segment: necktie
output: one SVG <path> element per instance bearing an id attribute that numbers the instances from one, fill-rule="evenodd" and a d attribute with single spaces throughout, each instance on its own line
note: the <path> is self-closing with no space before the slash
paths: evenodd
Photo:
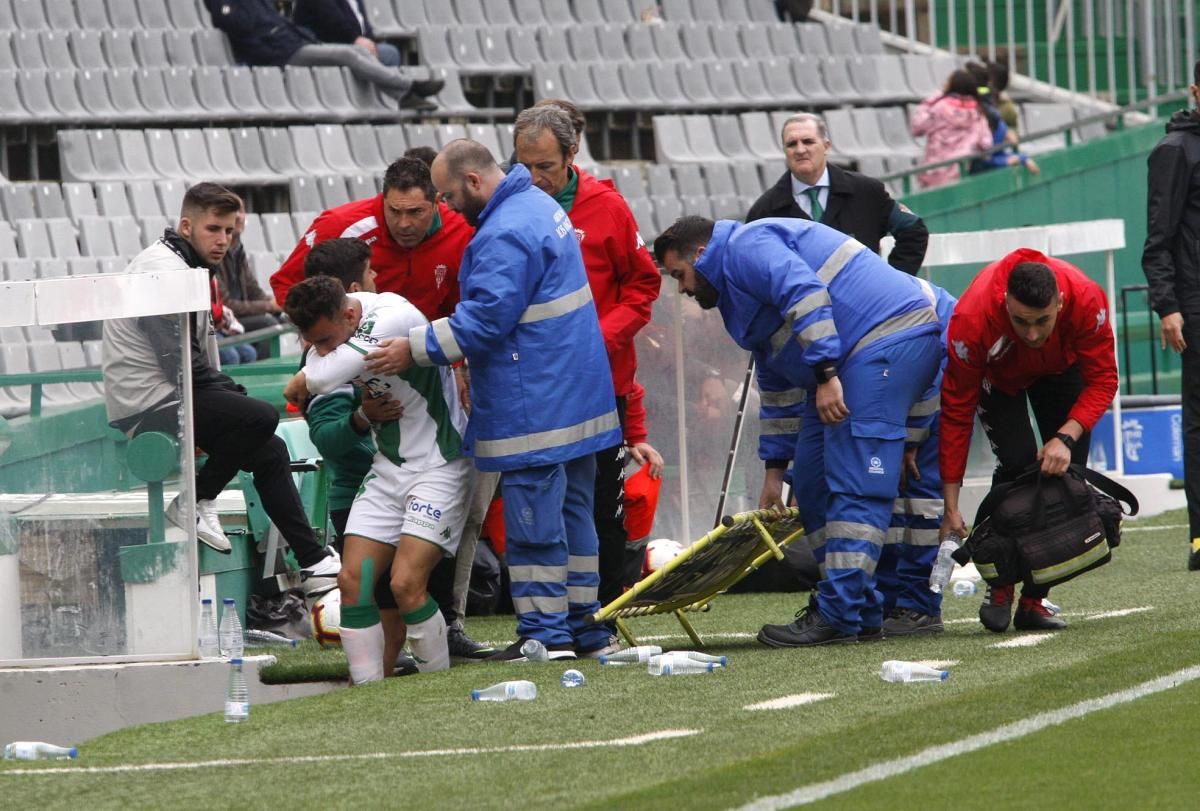
<path id="1" fill-rule="evenodd" d="M 823 209 L 819 201 L 820 187 L 813 186 L 805 190 L 805 194 L 807 194 L 811 202 L 811 219 L 816 222 L 820 222 L 823 215 Z"/>

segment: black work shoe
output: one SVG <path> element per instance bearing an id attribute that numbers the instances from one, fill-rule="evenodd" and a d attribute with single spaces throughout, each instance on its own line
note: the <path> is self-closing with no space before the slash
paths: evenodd
<path id="1" fill-rule="evenodd" d="M 857 635 L 845 634 L 835 629 L 826 622 L 811 601 L 809 605 L 797 612 L 795 622 L 782 625 L 764 625 L 757 636 L 759 642 L 772 647 L 804 647 L 831 644 L 853 643 L 857 641 Z"/>
<path id="2" fill-rule="evenodd" d="M 857 636 L 857 641 L 862 642 L 875 642 L 884 640 L 886 636 L 884 628 L 877 626 L 863 626 L 860 630 Z"/>
<path id="3" fill-rule="evenodd" d="M 1056 616 L 1045 606 L 1040 598 L 1031 598 L 1021 597 L 1013 622 L 1015 628 L 1022 631 L 1061 630 L 1068 626 L 1066 621 Z"/>
<path id="4" fill-rule="evenodd" d="M 415 660 L 409 652 L 401 650 L 397 657 L 392 673 L 388 674 L 393 677 L 412 675 L 419 673 L 419 668 Z"/>
<path id="5" fill-rule="evenodd" d="M 986 593 L 985 598 L 979 609 L 979 618 L 984 627 L 991 631 L 998 633 L 1004 632 L 1010 624 L 1014 594 L 1014 586 L 1010 584 L 1005 586 L 989 586 Z"/>
<path id="6" fill-rule="evenodd" d="M 1188 571 L 1200 571 L 1200 537 L 1192 540 L 1189 553 L 1188 562 Z"/>
<path id="7" fill-rule="evenodd" d="M 438 78 L 433 79 L 419 80 L 412 81 L 409 91 L 409 95 L 423 98 L 437 94 L 445 87 L 445 80 Z"/>
<path id="8" fill-rule="evenodd" d="M 529 661 L 520 648 L 528 641 L 528 638 L 522 637 L 504 649 L 487 657 L 487 661 L 524 662 Z M 547 657 L 548 661 L 574 659 L 576 655 L 573 645 L 569 644 L 546 645 Z"/>
<path id="9" fill-rule="evenodd" d="M 883 630 L 886 636 L 908 636 L 940 633 L 944 631 L 941 615 L 927 615 L 912 609 L 897 607 L 890 612 L 883 625 Z"/>
<path id="10" fill-rule="evenodd" d="M 400 110 L 411 110 L 419 112 L 430 112 L 438 109 L 437 104 L 427 99 L 412 94 L 408 94 L 399 99 L 398 106 Z"/>
<path id="11" fill-rule="evenodd" d="M 481 661 L 488 658 L 497 653 L 497 648 L 476 642 L 468 636 L 462 628 L 453 625 L 447 628 L 447 644 L 451 661 L 458 662 L 468 662 Z"/>

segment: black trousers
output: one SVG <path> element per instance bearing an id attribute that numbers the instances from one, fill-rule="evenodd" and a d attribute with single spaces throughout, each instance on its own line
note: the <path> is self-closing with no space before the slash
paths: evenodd
<path id="1" fill-rule="evenodd" d="M 625 560 L 628 538 L 624 523 L 624 469 L 627 457 L 624 443 L 595 453 L 596 469 L 593 512 L 598 540 L 598 564 L 600 581 L 598 591 L 598 599 L 602 607 L 621 595 L 625 586 L 633 584 L 625 582 Z M 625 397 L 617 397 L 617 406 L 620 422 L 624 426 Z"/>
<path id="2" fill-rule="evenodd" d="M 1183 328 L 1183 335 L 1187 345 L 1181 356 L 1182 370 L 1182 385 L 1181 394 L 1185 491 L 1190 527 L 1190 539 L 1200 538 L 1200 313 L 1186 317 Z"/>
<path id="3" fill-rule="evenodd" d="M 214 500 L 241 470 L 251 473 L 264 510 L 292 549 L 302 567 L 313 566 L 328 553 L 318 543 L 308 520 L 290 471 L 290 456 L 283 440 L 274 434 L 279 418 L 278 412 L 271 404 L 234 391 L 222 389 L 194 389 L 193 394 L 195 444 L 206 452 L 207 460 L 196 476 L 196 500 Z M 154 430 L 178 436 L 178 410 L 173 407 L 150 413 L 136 428 L 137 433 Z"/>
<path id="4" fill-rule="evenodd" d="M 993 486 L 1013 480 L 1036 462 L 1037 453 L 1066 421 L 1084 386 L 1079 368 L 1074 366 L 1059 375 L 1043 377 L 1016 395 L 1009 395 L 986 386 L 980 398 L 978 410 L 980 419 L 997 460 L 997 465 L 993 477 Z M 1084 431 L 1071 454 L 1073 463 L 1086 465 L 1091 432 Z M 1024 596 L 1038 599 L 1047 595 L 1050 587 L 1025 581 L 1022 591 Z M 1037 425 L 1036 436 L 1029 417 L 1030 406 Z"/>

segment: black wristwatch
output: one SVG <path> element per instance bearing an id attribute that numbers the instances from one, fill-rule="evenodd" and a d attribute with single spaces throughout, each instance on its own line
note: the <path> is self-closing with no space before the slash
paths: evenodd
<path id="1" fill-rule="evenodd" d="M 814 368 L 814 374 L 818 382 L 822 384 L 830 381 L 838 376 L 836 365 L 832 363 L 826 363 Z"/>
<path id="2" fill-rule="evenodd" d="M 1064 432 L 1058 432 L 1054 435 L 1071 451 L 1075 449 L 1077 441 L 1074 437 Z"/>

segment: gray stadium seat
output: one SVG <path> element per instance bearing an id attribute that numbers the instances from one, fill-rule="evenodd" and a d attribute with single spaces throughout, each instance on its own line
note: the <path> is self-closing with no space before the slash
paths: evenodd
<path id="1" fill-rule="evenodd" d="M 55 31 L 66 32 L 76 30 L 80 27 L 74 7 L 77 3 L 47 2 L 44 8 L 48 28 Z"/>
<path id="2" fill-rule="evenodd" d="M 766 189 L 760 177 L 757 163 L 739 162 L 731 165 L 731 170 L 736 192 L 741 199 L 753 201 L 759 197 Z"/>
<path id="3" fill-rule="evenodd" d="M 846 55 L 852 54 L 854 50 L 840 52 L 831 50 L 825 26 L 820 23 L 798 23 L 794 25 L 802 53 L 811 56 L 827 56 L 837 52 Z"/>
<path id="4" fill-rule="evenodd" d="M 226 89 L 223 69 L 212 67 L 198 67 L 191 69 L 173 68 L 166 73 L 168 87 L 172 87 L 173 71 L 190 72 L 197 99 L 203 108 L 215 119 L 240 117 L 242 114 L 234 106 Z M 248 84 L 248 77 L 243 69 L 244 84 Z"/>
<path id="5" fill-rule="evenodd" d="M 373 197 L 376 193 L 376 187 L 374 177 L 362 174 L 355 174 L 344 178 L 349 200 L 358 200 Z"/>
<path id="6" fill-rule="evenodd" d="M 507 28 L 509 50 L 515 63 L 530 71 L 534 63 L 541 61 L 541 53 L 534 29 L 515 25 Z"/>
<path id="7" fill-rule="evenodd" d="M 393 7 L 397 19 L 400 25 L 411 32 L 416 31 L 430 22 L 426 13 L 424 5 L 420 0 L 395 0 Z"/>
<path id="8" fill-rule="evenodd" d="M 29 356 L 31 372 L 45 372 L 62 371 L 62 361 L 55 341 L 34 341 L 25 346 Z M 81 400 L 63 382 L 42 385 L 42 407 L 53 408 L 64 407 L 77 405 Z"/>
<path id="9" fill-rule="evenodd" d="M 73 276 L 80 276 L 97 274 L 99 272 L 96 257 L 85 256 L 71 259 L 67 261 L 68 269 L 68 275 Z"/>
<path id="10" fill-rule="evenodd" d="M 691 5 L 690 0 L 662 0 L 660 5 L 662 14 L 667 21 L 672 22 L 683 23 L 694 19 L 693 12 Z"/>
<path id="11" fill-rule="evenodd" d="M 558 65 L 551 63 L 541 63 L 533 65 L 532 87 L 534 99 L 553 98 L 562 98 L 566 97 L 560 70 Z"/>
<path id="12" fill-rule="evenodd" d="M 757 23 L 746 22 L 737 26 L 736 31 L 740 47 L 747 58 L 756 59 L 765 58 L 773 53 L 769 32 L 772 27 Z"/>
<path id="13" fill-rule="evenodd" d="M 654 218 L 660 231 L 669 227 L 684 214 L 694 212 L 685 212 L 681 199 L 675 198 L 653 198 L 654 210 Z"/>
<path id="14" fill-rule="evenodd" d="M 767 106 L 774 106 L 780 101 L 771 94 L 764 81 L 761 66 L 757 60 L 745 59 L 731 62 L 734 77 L 738 90 L 748 106 L 758 107 Z M 782 66 L 786 70 L 788 66 Z"/>
<path id="15" fill-rule="evenodd" d="M 844 59 L 854 89 L 862 99 L 869 103 L 893 103 L 906 100 L 911 96 L 906 84 L 902 93 L 897 94 L 883 87 L 883 80 L 877 66 L 873 60 L 859 56 L 851 56 Z"/>
<path id="16" fill-rule="evenodd" d="M 0 343 L 0 374 L 21 374 L 30 372 L 29 359 L 25 344 L 6 339 Z M 28 413 L 30 408 L 30 386 L 0 388 L 0 416 L 9 417 L 21 416 Z"/>
<path id="17" fill-rule="evenodd" d="M 857 44 L 857 52 L 866 55 L 881 55 L 885 54 L 878 27 L 867 23 L 860 23 L 854 26 L 854 37 Z"/>
<path id="18" fill-rule="evenodd" d="M 36 219 L 15 221 L 19 256 L 23 258 L 35 259 L 53 257 L 53 250 L 50 243 L 49 233 L 45 221 Z"/>
<path id="19" fill-rule="evenodd" d="M 272 182 L 281 182 L 285 177 L 269 163 L 258 128 L 243 128 L 231 130 L 230 136 L 232 140 L 234 153 L 238 164 L 247 176 L 271 179 Z"/>
<path id="20" fill-rule="evenodd" d="M 234 179 L 240 173 L 238 167 L 220 168 L 214 166 L 209 153 L 203 132 L 199 129 L 186 128 L 173 130 L 180 165 L 186 177 L 196 180 L 208 180 L 213 181 Z"/>
<path id="21" fill-rule="evenodd" d="M 165 0 L 137 0 L 137 5 L 142 28 L 152 30 L 160 30 L 174 27 Z"/>
<path id="22" fill-rule="evenodd" d="M 268 250 L 259 213 L 246 212 L 245 225 L 240 240 L 247 254 Z"/>
<path id="23" fill-rule="evenodd" d="M 59 130 L 57 134 L 59 153 L 60 167 L 64 180 L 77 181 L 89 181 L 100 177 L 91 158 L 90 148 L 87 142 L 87 133 L 82 130 Z"/>
<path id="24" fill-rule="evenodd" d="M 466 136 L 486 147 L 492 155 L 499 159 L 503 159 L 509 154 L 502 150 L 495 126 L 491 124 L 468 124 L 466 128 Z"/>
<path id="25" fill-rule="evenodd" d="M 711 209 L 713 220 L 727 219 L 740 220 L 744 217 L 745 211 L 741 198 L 734 194 L 725 194 L 721 195 L 710 195 L 708 199 Z"/>
<path id="26" fill-rule="evenodd" d="M 120 273 L 125 271 L 128 266 L 128 260 L 122 257 L 108 257 L 104 258 L 99 258 L 96 262 L 97 270 L 101 273 L 107 274 L 110 273 Z"/>
<path id="27" fill-rule="evenodd" d="M 748 56 L 743 50 L 739 39 L 737 26 L 727 23 L 719 23 L 710 26 L 709 33 L 712 40 L 714 52 L 717 58 L 727 60 L 739 60 L 744 59 Z"/>
<path id="28" fill-rule="evenodd" d="M 124 129 L 115 131 L 116 138 L 122 162 L 126 169 L 125 178 L 152 178 L 158 175 L 152 161 L 143 132 L 139 129 Z"/>
<path id="29" fill-rule="evenodd" d="M 191 29 L 203 27 L 208 24 L 207 15 L 202 18 L 199 6 L 194 0 L 168 0 L 168 11 L 175 28 L 182 29 Z"/>
<path id="30" fill-rule="evenodd" d="M 283 82 L 290 104 L 303 118 L 335 118 L 344 119 L 345 117 L 328 109 L 321 100 L 311 69 L 305 66 L 285 66 L 283 70 Z"/>
<path id="31" fill-rule="evenodd" d="M 520 63 L 515 57 L 510 47 L 507 31 L 502 28 L 496 29 L 489 26 L 480 26 L 476 34 L 481 52 L 485 62 L 489 64 L 495 73 L 512 74 L 522 74 L 529 72 L 529 65 Z"/>
<path id="32" fill-rule="evenodd" d="M 327 175 L 318 179 L 317 184 L 320 190 L 323 204 L 323 208 L 327 209 L 336 207 L 349 202 L 351 198 L 344 178 L 339 175 Z"/>
<path id="33" fill-rule="evenodd" d="M 133 82 L 139 98 L 149 117 L 164 117 L 179 120 L 189 120 L 207 114 L 196 98 L 190 75 L 180 72 L 173 74 L 172 90 L 168 95 L 166 78 L 172 69 L 150 68 L 133 71 Z"/>
<path id="34" fill-rule="evenodd" d="M 662 100 L 658 97 L 650 77 L 650 62 L 627 62 L 619 66 L 618 70 L 625 93 L 628 97 L 632 106 L 636 109 L 657 109 L 664 106 Z"/>
<path id="35" fill-rule="evenodd" d="M 734 161 L 756 161 L 757 157 L 749 149 L 745 142 L 740 120 L 735 115 L 718 115 L 710 119 L 716 144 L 720 151 Z M 735 193 L 731 184 L 728 190 L 724 190 L 720 193 Z M 718 193 L 710 187 L 710 193 Z"/>
<path id="36" fill-rule="evenodd" d="M 587 64 L 573 62 L 562 65 L 561 71 L 563 87 L 565 92 L 563 97 L 572 100 L 581 110 L 591 110 L 602 109 L 606 106 L 604 101 L 597 94 L 592 82 L 591 74 Z"/>
<path id="37" fill-rule="evenodd" d="M 438 149 L 444 148 L 451 141 L 468 137 L 465 126 L 461 124 L 446 124 L 437 125 L 434 129 L 434 133 Z"/>
<path id="38" fill-rule="evenodd" d="M 426 16 L 429 24 L 437 26 L 456 26 L 460 23 L 451 4 L 445 0 L 423 0 Z M 411 0 L 415 2 L 422 2 L 422 0 Z"/>
<path id="39" fill-rule="evenodd" d="M 135 68 L 139 66 L 133 43 L 133 32 L 126 30 L 104 31 L 101 37 L 104 54 L 109 66 L 115 68 Z"/>
<path id="40" fill-rule="evenodd" d="M 665 163 L 651 163 L 646 166 L 646 179 L 649 197 L 669 197 L 676 196 L 678 192 L 674 180 L 670 165 Z"/>
<path id="41" fill-rule="evenodd" d="M 691 0 L 692 15 L 698 21 L 717 22 L 733 19 L 739 21 L 744 18 L 744 6 L 737 2 L 712 0 Z M 738 6 L 743 17 L 733 17 L 729 16 Z"/>
<path id="42" fill-rule="evenodd" d="M 4 222 L 3 227 L 9 230 L 8 236 L 13 242 L 12 255 L 5 258 L 3 263 L 4 267 L 3 276 L 11 281 L 27 281 L 36 279 L 36 260 L 17 258 L 15 243 L 15 233 L 8 224 Z M 25 341 L 24 334 L 20 327 L 3 329 L 17 329 L 19 336 L 16 340 Z M 5 339 L 9 339 L 6 334 Z"/>
<path id="43" fill-rule="evenodd" d="M 663 61 L 682 61 L 688 58 L 683 49 L 680 39 L 680 25 L 676 23 L 666 23 L 651 27 L 651 35 L 659 59 Z"/>
<path id="44" fill-rule="evenodd" d="M 650 241 L 659 233 L 654 214 L 654 202 L 648 198 L 643 199 L 634 199 L 628 201 L 630 209 L 633 215 L 639 231 L 645 241 Z"/>
<path id="45" fill-rule="evenodd" d="M 527 27 L 547 24 L 540 0 L 513 0 L 513 9 L 514 15 L 520 24 Z"/>
<path id="46" fill-rule="evenodd" d="M 573 26 L 566 29 L 567 40 L 574 62 L 595 62 L 601 59 L 600 47 L 597 37 L 598 25 L 586 25 Z"/>
<path id="47" fill-rule="evenodd" d="M 190 30 L 166 30 L 162 35 L 164 47 L 171 65 L 179 67 L 193 68 L 201 65 L 200 61 L 197 55 Z"/>
<path id="48" fill-rule="evenodd" d="M 20 30 L 14 33 L 11 40 L 16 66 L 24 70 L 45 70 L 48 66 L 42 50 L 41 38 L 37 31 Z"/>
<path id="49" fill-rule="evenodd" d="M 85 107 L 76 82 L 76 72 L 73 68 L 64 70 L 54 70 L 46 72 L 46 84 L 51 102 L 58 111 L 62 119 L 73 122 L 87 122 L 92 116 L 89 110 Z"/>
<path id="50" fill-rule="evenodd" d="M 680 33 L 683 49 L 688 58 L 694 61 L 705 61 L 717 58 L 713 45 L 708 23 L 687 22 L 680 26 Z"/>
<path id="51" fill-rule="evenodd" d="M 503 160 L 513 152 L 514 126 L 512 122 L 497 123 L 495 129 L 497 138 L 501 147 L 499 154 L 496 155 L 497 160 Z"/>
<path id="52" fill-rule="evenodd" d="M 97 216 L 106 217 L 129 216 L 131 212 L 126 186 L 123 181 L 107 181 L 96 184 L 95 189 L 99 211 Z"/>
<path id="53" fill-rule="evenodd" d="M 109 220 L 117 250 L 117 255 L 127 257 L 135 256 L 146 246 L 142 244 L 141 228 L 137 220 L 132 217 L 119 217 Z"/>
<path id="54" fill-rule="evenodd" d="M 847 56 L 858 54 L 858 46 L 855 38 L 854 25 L 848 22 L 837 21 L 823 26 L 824 32 L 827 42 L 829 53 Z"/>
<path id="55" fill-rule="evenodd" d="M 646 62 L 658 61 L 659 57 L 655 48 L 650 27 L 637 22 L 628 24 L 625 28 L 626 47 L 632 60 Z"/>
<path id="56" fill-rule="evenodd" d="M 3 204 L 4 215 L 8 220 L 29 219 L 34 219 L 39 217 L 36 207 L 34 186 L 30 184 L 22 183 L 18 184 L 0 184 L 0 200 Z"/>
<path id="57" fill-rule="evenodd" d="M 200 29 L 193 32 L 193 40 L 200 64 L 218 67 L 233 65 L 234 62 L 228 41 L 223 33 L 214 29 Z"/>
<path id="58" fill-rule="evenodd" d="M 126 121 L 140 116 L 137 110 L 141 110 L 140 117 L 144 117 L 145 113 L 134 93 L 133 102 L 137 105 L 137 109 L 128 111 L 118 109 L 109 95 L 109 89 L 104 72 L 85 70 L 75 72 L 76 88 L 81 102 L 94 119 L 112 122 L 117 121 Z"/>
<path id="59" fill-rule="evenodd" d="M 351 100 L 342 68 L 330 66 L 309 68 L 315 85 L 318 98 L 330 115 L 347 120 L 358 118 L 369 115 L 369 111 L 359 110 Z M 285 70 L 291 71 L 290 67 Z"/>
<path id="60" fill-rule="evenodd" d="M 67 218 L 55 218 L 43 220 L 46 226 L 51 246 L 55 257 L 59 259 L 65 259 L 79 257 L 80 253 L 76 229 L 73 223 Z M 66 275 L 65 265 L 59 275 Z"/>
<path id="61" fill-rule="evenodd" d="M 714 219 L 713 211 L 710 199 L 705 193 L 704 195 L 686 196 L 681 196 L 680 202 L 686 214 L 702 216 L 710 219 Z"/>
<path id="62" fill-rule="evenodd" d="M 279 67 L 255 67 L 250 69 L 253 79 L 253 84 L 258 100 L 266 111 L 274 116 L 287 118 L 296 117 L 300 112 L 289 97 L 288 90 L 284 83 L 283 72 Z M 236 68 L 227 73 L 228 81 L 237 81 L 234 77 Z M 231 98 L 236 98 L 232 91 Z"/>
<path id="63" fill-rule="evenodd" d="M 744 112 L 739 116 L 748 150 L 759 160 L 774 160 L 782 157 L 782 148 L 779 134 L 773 126 L 769 117 L 764 111 Z"/>
<path id="64" fill-rule="evenodd" d="M 267 110 L 256 90 L 253 71 L 262 70 L 238 66 L 229 68 L 210 68 L 221 75 L 230 104 L 243 116 L 259 118 L 282 118 L 288 114 Z"/>
<path id="65" fill-rule="evenodd" d="M 386 39 L 412 35 L 413 31 L 404 27 L 397 18 L 395 8 L 390 0 L 366 0 L 363 4 L 367 19 L 377 38 Z"/>
<path id="66" fill-rule="evenodd" d="M 637 16 L 631 9 L 629 0 L 600 0 L 601 11 L 605 20 L 610 23 L 625 24 L 636 20 Z"/>
<path id="67" fill-rule="evenodd" d="M 18 67 L 12 51 L 12 44 L 11 42 L 13 34 L 11 31 L 0 29 L 0 70 L 8 71 L 17 69 Z M 0 0 L 0 5 L 2 5 L 2 0 Z"/>
<path id="68" fill-rule="evenodd" d="M 362 168 L 353 157 L 344 128 L 340 125 L 322 124 L 314 128 L 323 155 L 326 163 L 335 172 L 343 174 L 354 174 L 360 172 Z"/>
<path id="69" fill-rule="evenodd" d="M 12 15 L 17 27 L 26 30 L 43 30 L 47 28 L 48 24 L 42 0 L 11 0 Z"/>
<path id="70" fill-rule="evenodd" d="M 707 115 L 686 115 L 681 118 L 690 151 L 698 161 L 703 162 L 725 161 L 730 157 L 723 152 L 717 144 L 711 118 Z"/>
<path id="71" fill-rule="evenodd" d="M 536 36 L 542 56 L 544 62 L 560 65 L 570 61 L 572 57 L 566 34 L 566 29 L 550 25 L 544 25 L 537 28 Z"/>
<path id="72" fill-rule="evenodd" d="M 516 26 L 519 22 L 509 2 L 480 2 L 485 22 L 493 26 Z"/>
<path id="73" fill-rule="evenodd" d="M 360 110 L 369 117 L 374 117 L 385 114 L 394 116 L 396 112 L 396 103 L 388 98 L 386 102 L 374 86 L 353 76 L 347 69 L 338 69 L 342 71 L 343 77 L 352 106 Z"/>
<path id="74" fill-rule="evenodd" d="M 401 156 L 409 147 L 408 141 L 402 125 L 398 124 L 376 125 L 374 130 L 380 152 L 386 165 L 389 165 Z"/>
<path id="75" fill-rule="evenodd" d="M 149 180 L 136 180 L 126 183 L 126 191 L 129 199 L 131 212 L 136 218 L 161 217 L 165 215 L 153 181 Z"/>
<path id="76" fill-rule="evenodd" d="M 185 183 L 178 179 L 173 178 L 155 181 L 163 207 L 164 212 L 173 217 L 177 216 L 180 211 L 182 203 L 187 187 Z"/>
<path id="77" fill-rule="evenodd" d="M 598 0 L 573 0 L 572 5 L 575 16 L 579 23 L 587 25 L 603 23 L 606 20 Z"/>
<path id="78" fill-rule="evenodd" d="M 290 253 L 295 247 L 298 240 L 291 218 L 288 214 L 278 213 L 264 213 L 261 217 L 267 242 L 276 253 Z"/>
<path id="79" fill-rule="evenodd" d="M 32 186 L 38 216 L 44 219 L 68 217 L 60 183 L 37 183 Z"/>
<path id="80" fill-rule="evenodd" d="M 699 159 L 690 150 L 682 118 L 676 115 L 655 115 L 652 120 L 653 124 L 656 160 L 661 163 L 682 163 L 693 162 Z"/>
<path id="81" fill-rule="evenodd" d="M 51 31 L 43 31 L 38 34 L 44 59 L 47 65 L 58 68 L 69 68 L 74 64 L 66 33 Z"/>
<path id="82" fill-rule="evenodd" d="M 57 342 L 56 347 L 59 353 L 62 369 L 86 369 L 89 365 L 82 342 L 71 340 Z M 82 402 L 102 397 L 102 390 L 98 388 L 99 384 L 88 382 L 76 382 L 64 384 L 69 391 Z"/>
<path id="83" fill-rule="evenodd" d="M 109 179 L 124 179 L 130 175 L 121 156 L 119 141 L 114 130 L 108 129 L 87 131 L 87 139 L 93 163 L 97 176 Z"/>
<path id="84" fill-rule="evenodd" d="M 1068 104 L 1052 103 L 1026 102 L 1022 107 L 1022 120 L 1024 127 L 1021 150 L 1029 154 L 1042 154 L 1067 147 L 1065 131 L 1033 141 L 1024 140 L 1025 135 L 1040 132 L 1069 124 L 1075 119 L 1071 108 Z"/>
<path id="85" fill-rule="evenodd" d="M 175 179 L 189 178 L 189 173 L 184 170 L 181 164 L 175 141 L 170 130 L 158 129 L 147 129 L 145 135 L 153 164 L 160 177 Z"/>
<path id="86" fill-rule="evenodd" d="M 202 132 L 205 146 L 212 164 L 218 175 L 245 183 L 264 184 L 272 182 L 275 178 L 274 173 L 268 172 L 258 175 L 253 175 L 245 170 L 239 162 L 231 131 L 224 128 L 205 128 Z"/>
<path id="87" fill-rule="evenodd" d="M 421 146 L 427 146 L 436 150 L 439 148 L 435 127 L 422 123 L 411 123 L 404 126 L 406 138 L 409 148 Z"/>
<path id="88" fill-rule="evenodd" d="M 801 56 L 791 60 L 791 73 L 795 88 L 805 100 L 805 105 L 822 106 L 849 102 L 840 97 L 830 89 L 825 80 L 820 58 Z M 848 85 L 849 79 L 843 68 L 844 82 Z M 766 66 L 763 75 L 767 75 Z"/>
<path id="89" fill-rule="evenodd" d="M 453 0 L 453 10 L 459 24 L 466 26 L 481 26 L 489 23 L 484 11 L 484 4 L 479 0 Z M 502 5 L 493 3 L 490 5 Z"/>
<path id="90" fill-rule="evenodd" d="M 542 0 L 543 15 L 548 23 L 558 25 L 570 25 L 574 19 L 570 9 L 569 0 Z"/>
<path id="91" fill-rule="evenodd" d="M 382 173 L 388 164 L 380 150 L 373 126 L 369 124 L 355 124 L 345 126 L 345 132 L 350 153 L 354 160 L 361 170 L 372 173 Z"/>
<path id="92" fill-rule="evenodd" d="M 134 0 L 105 0 L 108 10 L 109 21 L 114 29 L 123 30 L 130 30 L 137 29 L 142 27 L 137 7 Z"/>
<path id="93" fill-rule="evenodd" d="M 857 91 L 850 76 L 849 67 L 851 57 L 827 56 L 818 58 L 820 75 L 826 87 L 836 103 L 841 104 L 853 104 L 864 101 L 862 94 Z"/>
<path id="94" fill-rule="evenodd" d="M 742 94 L 735 78 L 731 63 L 723 61 L 710 61 L 703 64 L 704 76 L 713 94 L 721 106 L 728 107 L 745 107 L 748 103 L 746 99 Z"/>
<path id="95" fill-rule="evenodd" d="M 914 54 L 905 54 L 900 57 L 907 83 L 917 97 L 922 98 L 941 92 L 941 80 L 933 77 L 931 70 L 933 63 L 927 56 Z"/>
<path id="96" fill-rule="evenodd" d="M 315 127 L 309 126 L 290 126 L 288 130 L 297 162 L 302 172 L 312 175 L 324 175 L 335 171 L 325 159 Z"/>
<path id="97" fill-rule="evenodd" d="M 113 107 L 120 113 L 122 118 L 129 121 L 140 120 L 147 120 L 155 118 L 142 104 L 136 82 L 136 69 L 123 69 L 113 69 L 103 72 L 104 85 Z"/>
<path id="98" fill-rule="evenodd" d="M 20 124 L 32 121 L 33 117 L 25 107 L 22 101 L 18 87 L 18 71 L 12 70 L 0 70 L 0 109 L 5 110 L 5 120 L 13 124 Z"/>
<path id="99" fill-rule="evenodd" d="M 768 27 L 767 33 L 772 53 L 777 57 L 790 58 L 801 55 L 802 51 L 800 44 L 797 38 L 795 26 L 781 25 Z"/>
<path id="100" fill-rule="evenodd" d="M 11 261 L 17 259 L 19 252 L 17 246 L 15 229 L 7 222 L 0 221 L 0 259 Z"/>
<path id="101" fill-rule="evenodd" d="M 292 178 L 289 185 L 291 205 L 294 210 L 322 210 L 321 193 L 315 178 L 301 176 Z"/>
<path id="102" fill-rule="evenodd" d="M 669 109 L 693 109 L 697 107 L 697 101 L 691 94 L 686 92 L 680 81 L 680 77 L 676 70 L 676 66 L 685 67 L 684 74 L 688 79 L 689 84 L 697 96 L 703 98 L 706 94 L 711 97 L 711 93 L 701 76 L 695 76 L 696 72 L 689 70 L 690 66 L 684 62 L 674 62 L 672 63 L 652 63 L 648 65 L 652 86 L 661 101 L 662 106 Z"/>
<path id="103" fill-rule="evenodd" d="M 634 199 L 646 198 L 649 196 L 640 164 L 622 164 L 614 168 L 612 179 L 618 190 L 627 201 Z"/>
<path id="104" fill-rule="evenodd" d="M 758 62 L 764 83 L 770 95 L 776 99 L 775 104 L 796 107 L 811 105 L 810 97 L 797 82 L 794 76 L 794 66 L 791 60 L 772 57 Z M 815 83 L 819 85 L 819 78 L 807 78 L 809 84 Z"/>
<path id="105" fill-rule="evenodd" d="M 866 156 L 883 156 L 892 150 L 882 143 L 872 144 L 859 136 L 859 132 L 849 109 L 829 109 L 824 114 L 830 139 L 836 153 L 856 159 Z"/>
<path id="106" fill-rule="evenodd" d="M 600 60 L 611 63 L 614 67 L 629 59 L 629 54 L 625 44 L 624 31 L 624 25 L 612 23 L 607 23 L 596 27 L 596 37 L 600 52 Z"/>
<path id="107" fill-rule="evenodd" d="M 904 107 L 882 107 L 875 110 L 875 116 L 881 135 L 882 141 L 886 144 L 895 152 L 913 158 L 921 158 L 924 152 L 924 147 L 917 143 L 911 134 L 906 113 Z M 856 125 L 859 111 L 855 111 Z"/>
<path id="108" fill-rule="evenodd" d="M 80 68 L 97 70 L 101 70 L 107 67 L 108 63 L 103 50 L 101 35 L 98 31 L 85 30 L 69 31 L 68 40 L 75 65 Z"/>
<path id="109" fill-rule="evenodd" d="M 477 27 L 452 27 L 445 30 L 445 35 L 454 60 L 453 64 L 457 67 L 462 75 L 470 76 L 475 75 L 488 75 L 497 72 L 497 68 L 491 65 L 485 57 L 481 48 Z"/>
<path id="110" fill-rule="evenodd" d="M 617 62 L 607 62 L 590 65 L 591 81 L 597 96 L 605 107 L 616 109 L 623 109 L 630 108 L 635 106 L 625 91 L 621 78 Z"/>

